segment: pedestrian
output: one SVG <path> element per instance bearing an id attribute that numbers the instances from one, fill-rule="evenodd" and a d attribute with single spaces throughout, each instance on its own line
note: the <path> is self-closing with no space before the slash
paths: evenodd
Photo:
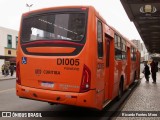
<path id="1" fill-rule="evenodd" d="M 145 66 L 143 71 L 145 78 L 148 83 L 149 80 L 150 70 L 148 65 L 147 62 L 144 62 L 144 66 Z"/>
<path id="2" fill-rule="evenodd" d="M 151 70 L 152 74 L 153 83 L 156 83 L 156 74 L 158 71 L 158 66 L 157 62 L 154 61 L 156 60 L 153 60 L 150 65 L 151 66 Z"/>
<path id="3" fill-rule="evenodd" d="M 6 76 L 9 75 L 9 65 L 7 64 L 5 64 L 4 67 L 5 74 Z"/>
<path id="4" fill-rule="evenodd" d="M 3 76 L 5 74 L 4 67 L 4 63 L 1 67 L 2 73 Z"/>
<path id="5" fill-rule="evenodd" d="M 11 64 L 9 68 L 10 70 L 11 76 L 13 76 L 14 70 L 14 66 L 12 65 Z"/>

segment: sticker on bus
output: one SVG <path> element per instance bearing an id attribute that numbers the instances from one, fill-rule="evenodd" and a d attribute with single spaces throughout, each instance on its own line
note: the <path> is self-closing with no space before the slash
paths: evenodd
<path id="1" fill-rule="evenodd" d="M 22 64 L 27 64 L 27 58 L 26 57 L 22 57 Z"/>

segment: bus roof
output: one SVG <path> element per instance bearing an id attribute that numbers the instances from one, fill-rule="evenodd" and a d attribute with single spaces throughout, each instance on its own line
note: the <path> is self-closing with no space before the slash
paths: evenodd
<path id="1" fill-rule="evenodd" d="M 56 6 L 58 7 L 53 7 L 43 8 L 35 10 L 30 11 L 23 14 L 23 15 L 28 14 L 35 13 L 43 11 L 43 12 L 47 11 L 46 12 L 51 10 L 55 10 L 68 9 L 76 9 L 80 8 L 84 9 L 85 8 L 89 8 L 93 6 Z"/>

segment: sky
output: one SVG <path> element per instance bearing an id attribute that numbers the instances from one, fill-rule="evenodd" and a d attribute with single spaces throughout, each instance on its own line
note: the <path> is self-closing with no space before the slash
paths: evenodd
<path id="1" fill-rule="evenodd" d="M 132 22 L 129 19 L 120 1 L 121 0 L 0 0 L 0 26 L 16 30 L 18 31 L 19 29 L 21 17 L 22 13 L 28 12 L 30 8 L 26 7 L 26 3 L 30 5 L 33 4 L 33 5 L 30 9 L 30 10 L 34 10 L 44 8 L 58 6 L 77 5 L 90 5 L 96 8 L 96 9 L 102 17 L 106 20 L 107 24 L 111 25 L 112 26 L 116 29 L 122 34 L 126 37 L 131 40 L 134 39 L 140 40 L 142 41 L 140 36 L 136 28 Z"/>

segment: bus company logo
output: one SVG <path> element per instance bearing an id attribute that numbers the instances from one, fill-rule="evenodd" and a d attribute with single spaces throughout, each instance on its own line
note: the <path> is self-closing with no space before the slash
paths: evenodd
<path id="1" fill-rule="evenodd" d="M 140 12 L 143 13 L 149 13 L 149 14 L 157 12 L 157 8 L 155 6 L 151 5 L 147 4 L 149 5 L 144 5 L 140 8 Z"/>
<path id="2" fill-rule="evenodd" d="M 2 117 L 12 117 L 11 114 L 11 112 L 2 112 Z"/>
<path id="3" fill-rule="evenodd" d="M 35 73 L 36 75 L 40 75 L 42 73 L 41 69 L 35 69 Z"/>

